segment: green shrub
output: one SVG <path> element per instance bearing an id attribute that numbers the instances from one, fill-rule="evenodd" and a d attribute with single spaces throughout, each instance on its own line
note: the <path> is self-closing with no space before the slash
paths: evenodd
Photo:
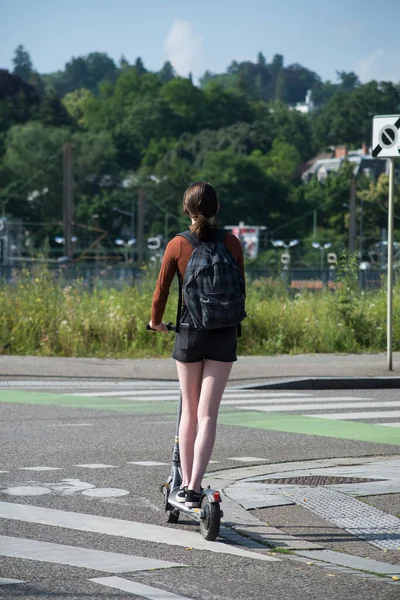
<path id="1" fill-rule="evenodd" d="M 146 270 L 142 279 L 133 287 L 126 285 L 116 289 L 94 284 L 90 287 L 80 279 L 68 284 L 61 275 L 40 267 L 31 274 L 23 270 L 14 283 L 0 285 L 0 349 L 5 353 L 24 355 L 134 358 L 171 356 L 174 335 L 161 335 L 146 331 L 146 325 L 150 318 L 151 303 L 158 269 L 153 267 Z M 360 291 L 354 277 L 354 268 L 343 274 L 336 291 L 302 292 L 290 297 L 283 282 L 264 278 L 247 283 L 247 317 L 242 326 L 243 335 L 239 340 L 239 353 L 243 355 L 260 355 L 284 353 L 300 353 L 382 351 L 386 348 L 386 291 L 382 289 L 375 292 L 364 293 Z M 400 350 L 400 285 L 394 289 L 393 323 L 394 350 Z M 177 287 L 173 286 L 164 319 L 175 322 L 177 298 Z"/>

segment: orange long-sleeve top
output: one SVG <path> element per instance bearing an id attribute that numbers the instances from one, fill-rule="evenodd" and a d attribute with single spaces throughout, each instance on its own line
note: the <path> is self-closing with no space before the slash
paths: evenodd
<path id="1" fill-rule="evenodd" d="M 165 251 L 160 270 L 152 302 L 151 320 L 153 325 L 159 325 L 162 320 L 168 298 L 170 287 L 173 279 L 178 271 L 183 279 L 185 273 L 186 267 L 193 250 L 192 245 L 186 239 L 181 236 L 175 236 L 168 244 Z M 243 250 L 239 239 L 228 231 L 223 242 L 237 262 L 243 275 L 243 279 L 245 279 Z"/>

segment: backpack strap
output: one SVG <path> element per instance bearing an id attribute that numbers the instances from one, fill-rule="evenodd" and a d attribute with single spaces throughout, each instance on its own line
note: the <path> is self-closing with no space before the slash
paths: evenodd
<path id="1" fill-rule="evenodd" d="M 182 232 L 176 235 L 184 238 L 192 245 L 193 249 L 197 248 L 201 245 L 201 241 L 194 235 L 189 230 Z"/>

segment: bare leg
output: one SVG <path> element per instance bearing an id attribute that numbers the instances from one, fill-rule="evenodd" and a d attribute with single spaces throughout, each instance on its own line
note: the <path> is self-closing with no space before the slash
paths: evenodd
<path id="1" fill-rule="evenodd" d="M 201 486 L 201 482 L 210 459 L 214 445 L 216 433 L 217 418 L 220 403 L 233 363 L 227 363 L 218 361 L 206 360 L 204 363 L 202 384 L 197 416 L 198 420 L 198 430 L 194 447 L 194 457 L 189 488 L 199 493 Z"/>
<path id="2" fill-rule="evenodd" d="M 178 375 L 182 396 L 182 411 L 179 428 L 179 440 L 180 454 L 182 473 L 182 487 L 188 486 L 191 478 L 193 464 L 194 450 L 194 445 L 196 437 L 197 423 L 197 414 L 201 389 L 203 369 L 204 362 L 188 363 L 184 363 L 176 361 Z"/>

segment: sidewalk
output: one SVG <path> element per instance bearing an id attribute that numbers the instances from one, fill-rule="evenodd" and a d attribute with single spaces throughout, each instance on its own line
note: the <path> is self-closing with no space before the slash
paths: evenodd
<path id="1" fill-rule="evenodd" d="M 313 378 L 371 378 L 371 386 L 374 378 L 389 378 L 400 388 L 400 351 L 393 354 L 393 371 L 388 371 L 386 353 L 364 354 L 309 354 L 269 356 L 240 357 L 233 367 L 230 379 L 232 385 L 251 383 L 260 384 L 264 382 L 272 383 L 282 380 Z M 15 356 L 0 356 L 0 379 L 7 379 L 16 377 L 53 378 L 89 378 L 164 380 L 176 380 L 175 360 L 171 359 L 137 359 L 133 360 L 121 359 L 71 358 L 58 358 Z"/>

